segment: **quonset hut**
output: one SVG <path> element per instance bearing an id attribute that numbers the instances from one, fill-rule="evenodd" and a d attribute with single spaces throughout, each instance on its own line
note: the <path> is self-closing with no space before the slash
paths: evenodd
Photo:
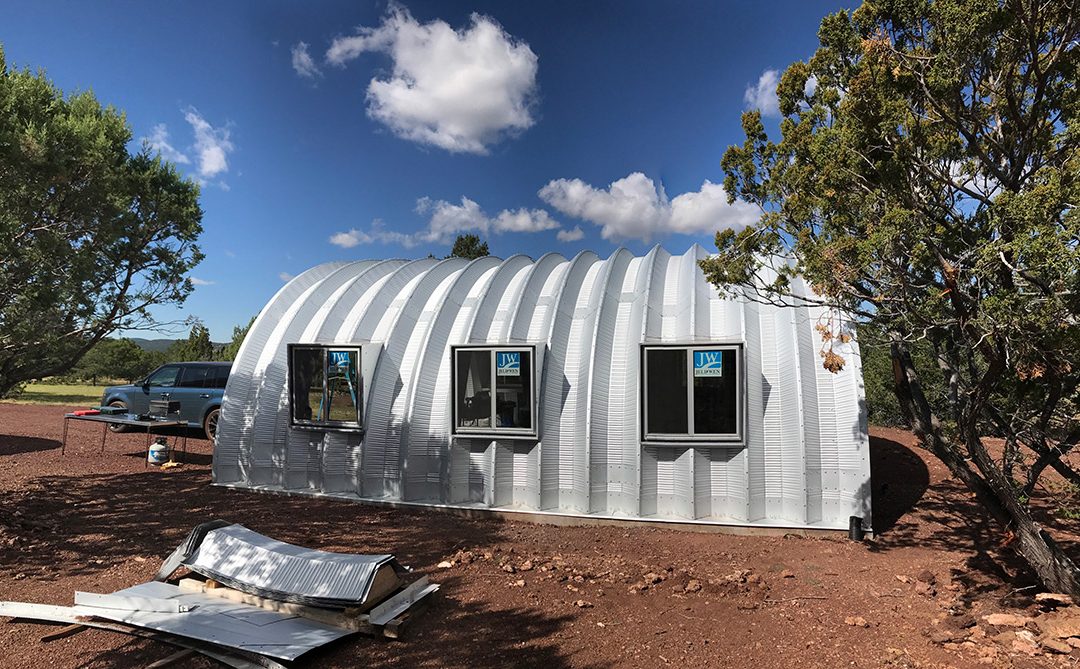
<path id="1" fill-rule="evenodd" d="M 242 345 L 225 392 L 213 464 L 216 484 L 334 496 L 369 501 L 578 516 L 785 528 L 848 529 L 851 516 L 870 529 L 870 466 L 860 360 L 855 343 L 843 346 L 848 364 L 836 375 L 822 368 L 817 325 L 826 314 L 815 306 L 780 307 L 721 296 L 697 265 L 706 252 L 697 245 L 675 257 L 658 246 L 641 258 L 621 249 L 605 260 L 587 251 L 569 260 L 555 253 L 540 257 L 360 261 L 319 265 L 292 279 L 262 310 Z"/>

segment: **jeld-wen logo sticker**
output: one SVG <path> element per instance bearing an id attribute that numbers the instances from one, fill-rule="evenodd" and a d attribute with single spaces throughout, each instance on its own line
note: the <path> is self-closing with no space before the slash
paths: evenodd
<path id="1" fill-rule="evenodd" d="M 521 352 L 496 352 L 497 364 L 497 376 L 520 376 L 520 364 Z"/>
<path id="2" fill-rule="evenodd" d="M 722 376 L 722 357 L 723 351 L 717 350 L 706 350 L 702 351 L 694 351 L 694 377 L 718 376 Z"/>
<path id="3" fill-rule="evenodd" d="M 331 366 L 338 367 L 348 367 L 350 363 L 350 353 L 346 351 L 330 351 L 329 354 Z"/>

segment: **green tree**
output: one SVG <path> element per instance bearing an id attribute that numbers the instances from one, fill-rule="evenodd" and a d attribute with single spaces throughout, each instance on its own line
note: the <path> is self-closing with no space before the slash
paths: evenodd
<path id="1" fill-rule="evenodd" d="M 26 380 L 66 373 L 96 342 L 120 328 L 155 327 L 149 306 L 182 303 L 193 287 L 184 275 L 203 258 L 195 242 L 201 230 L 198 186 L 144 148 L 132 156 L 126 147 L 133 136 L 123 114 L 111 107 L 102 107 L 90 91 L 65 96 L 40 72 L 10 68 L 0 48 L 0 396 Z"/>
<path id="2" fill-rule="evenodd" d="M 457 236 L 453 245 L 451 253 L 448 257 L 458 257 L 470 260 L 490 255 L 487 242 L 481 242 L 478 236 L 473 234 L 464 234 Z"/>
<path id="3" fill-rule="evenodd" d="M 79 379 L 89 380 L 96 385 L 99 379 L 112 380 L 120 379 L 132 381 L 145 375 L 148 371 L 146 353 L 130 339 L 115 339 L 107 338 L 101 340 L 89 350 L 71 372 Z"/>
<path id="4" fill-rule="evenodd" d="M 169 347 L 168 356 L 171 361 L 208 361 L 214 358 L 214 346 L 210 338 L 209 331 L 201 322 L 195 322 L 186 340 L 179 340 Z"/>
<path id="5" fill-rule="evenodd" d="M 763 207 L 757 226 L 717 234 L 718 255 L 702 263 L 711 281 L 772 302 L 791 292 L 796 273 L 806 278 L 835 315 L 823 328 L 826 337 L 850 337 L 843 313 L 875 326 L 888 339 L 898 405 L 920 441 L 975 493 L 1046 587 L 1080 596 L 1077 566 L 1033 520 L 1027 502 L 1047 466 L 1076 483 L 1080 478 L 1060 457 L 1080 443 L 1080 217 L 1080 116 L 1078 4 L 1075 0 L 1049 3 L 1025 0 L 879 0 L 824 18 L 819 31 L 820 47 L 809 61 L 791 64 L 779 82 L 780 141 L 771 141 L 757 112 L 744 114 L 745 144 L 729 148 L 722 159 L 727 192 Z M 923 391 L 929 374 L 941 374 L 941 397 Z M 982 437 L 990 432 L 1006 438 L 1003 451 L 991 451 Z M 835 369 L 845 362 L 828 350 L 825 365 Z M 930 355 L 914 356 L 915 346 L 926 346 Z"/>
<path id="6" fill-rule="evenodd" d="M 240 347 L 257 318 L 252 317 L 245 326 L 234 326 L 232 338 L 229 343 L 222 347 L 218 354 L 218 359 L 225 361 L 234 361 L 239 351 Z"/>

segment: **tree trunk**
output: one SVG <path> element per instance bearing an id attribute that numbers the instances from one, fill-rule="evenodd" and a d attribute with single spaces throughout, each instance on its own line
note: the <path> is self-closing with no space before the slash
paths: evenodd
<path id="1" fill-rule="evenodd" d="M 1017 500 L 1017 492 L 992 459 L 976 433 L 976 422 L 973 418 L 966 423 L 968 448 L 979 472 L 973 470 L 956 445 L 945 438 L 940 428 L 940 424 L 922 391 L 914 364 L 902 340 L 894 334 L 891 346 L 894 369 L 895 390 L 899 403 L 922 446 L 931 452 L 948 467 L 951 473 L 963 482 L 992 516 L 1007 530 L 1015 533 L 1019 553 L 1045 587 L 1055 592 L 1067 593 L 1080 602 L 1080 573 L 1075 564 Z"/>

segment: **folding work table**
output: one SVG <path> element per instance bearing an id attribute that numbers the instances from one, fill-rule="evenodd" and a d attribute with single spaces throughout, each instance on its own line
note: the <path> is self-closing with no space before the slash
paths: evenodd
<path id="1" fill-rule="evenodd" d="M 158 429 L 172 427 L 181 427 L 182 451 L 186 457 L 187 436 L 188 426 L 186 421 L 170 419 L 154 419 L 142 420 L 132 414 L 107 415 L 103 414 L 79 415 L 68 413 L 64 415 L 64 422 L 61 454 L 65 454 L 69 421 L 77 420 L 103 423 L 103 428 L 100 452 L 104 452 L 105 440 L 109 430 L 109 425 L 122 425 L 143 428 L 146 432 L 146 450 L 149 450 L 151 433 Z"/>

